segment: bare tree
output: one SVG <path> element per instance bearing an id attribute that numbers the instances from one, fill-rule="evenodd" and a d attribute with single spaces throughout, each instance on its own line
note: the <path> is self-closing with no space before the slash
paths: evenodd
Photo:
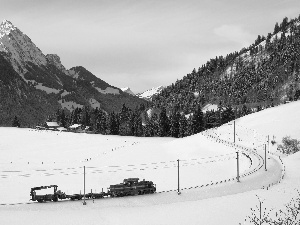
<path id="1" fill-rule="evenodd" d="M 297 197 L 291 199 L 289 203 L 285 205 L 284 209 L 280 209 L 279 211 L 275 212 L 272 211 L 275 209 L 271 209 L 263 208 L 262 206 L 264 202 L 256 195 L 258 199 L 259 203 L 255 208 L 251 208 L 251 215 L 246 218 L 245 221 L 251 224 L 260 225 L 300 225 L 300 194 L 299 190 L 296 190 L 298 194 Z"/>

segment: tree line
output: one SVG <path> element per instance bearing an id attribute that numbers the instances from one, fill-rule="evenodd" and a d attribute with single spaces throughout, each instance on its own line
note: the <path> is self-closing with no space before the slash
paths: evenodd
<path id="1" fill-rule="evenodd" d="M 146 108 L 144 104 L 140 105 L 133 110 L 123 104 L 122 109 L 118 112 L 107 113 L 102 110 L 97 108 L 95 109 L 87 107 L 79 108 L 74 109 L 70 114 L 61 109 L 57 110 L 55 114 L 48 116 L 47 121 L 57 121 L 58 124 L 66 128 L 74 124 L 79 124 L 84 127 L 87 127 L 93 133 L 107 135 L 135 136 L 140 137 L 171 137 L 180 138 L 192 135 L 208 129 L 220 126 L 233 120 L 251 113 L 253 113 L 253 111 L 245 105 L 239 108 L 234 108 L 230 106 L 225 106 L 219 105 L 217 110 L 210 110 L 203 112 L 199 106 L 191 113 L 187 115 L 179 111 L 168 111 L 164 108 L 161 109 L 153 107 Z M 263 109 L 259 105 L 254 111 L 259 111 Z"/>

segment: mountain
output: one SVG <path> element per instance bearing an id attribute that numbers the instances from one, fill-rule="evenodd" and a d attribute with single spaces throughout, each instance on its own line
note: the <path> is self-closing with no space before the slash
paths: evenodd
<path id="1" fill-rule="evenodd" d="M 140 98 L 147 100 L 152 100 L 153 96 L 158 94 L 165 88 L 162 86 L 158 86 L 160 87 L 156 87 L 148 90 L 144 92 L 140 93 L 135 96 L 138 96 Z"/>
<path id="2" fill-rule="evenodd" d="M 128 87 L 121 88 L 122 91 L 127 93 L 131 95 L 135 95 L 131 90 L 129 87 Z"/>
<path id="3" fill-rule="evenodd" d="M 0 25 L 0 86 L 1 90 L 0 103 L 0 125 L 10 125 L 13 117 L 16 116 L 20 117 L 21 123 L 25 125 L 35 124 L 44 120 L 46 116 L 61 108 L 71 111 L 77 107 L 83 107 L 100 108 L 104 111 L 109 112 L 120 110 L 125 103 L 127 107 L 134 108 L 146 101 L 125 93 L 120 89 L 109 84 L 99 78 L 83 67 L 79 66 L 66 69 L 62 64 L 59 56 L 55 54 L 49 54 L 45 55 L 31 40 L 28 36 L 21 31 L 9 21 L 5 20 Z"/>
<path id="4" fill-rule="evenodd" d="M 249 47 L 241 49 L 239 52 L 235 52 L 222 56 L 218 56 L 208 61 L 197 69 L 193 69 L 192 72 L 164 89 L 158 94 L 153 97 L 152 102 L 155 107 L 164 107 L 171 111 L 173 110 L 188 114 L 194 112 L 198 107 L 202 107 L 208 104 L 215 105 L 232 106 L 240 108 L 244 105 L 251 108 L 258 107 L 266 107 L 279 104 L 299 98 L 300 93 L 300 17 L 289 21 L 286 16 L 280 24 L 276 23 L 273 33 L 269 33 L 265 36 L 258 35 L 257 39 Z"/>

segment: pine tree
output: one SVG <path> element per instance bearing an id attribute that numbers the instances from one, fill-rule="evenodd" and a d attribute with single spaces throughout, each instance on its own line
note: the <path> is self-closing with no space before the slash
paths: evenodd
<path id="1" fill-rule="evenodd" d="M 20 123 L 18 118 L 19 117 L 15 116 L 12 123 L 12 127 L 20 127 Z"/>
<path id="2" fill-rule="evenodd" d="M 107 118 L 105 113 L 100 110 L 99 110 L 97 115 L 96 116 L 96 122 L 95 120 L 96 125 L 96 129 L 97 133 L 106 134 L 107 132 Z"/>
<path id="3" fill-rule="evenodd" d="M 158 125 L 159 129 L 158 134 L 160 137 L 164 137 L 168 136 L 169 128 L 169 120 L 166 113 L 166 109 L 164 108 L 162 108 L 161 112 L 160 112 Z"/>
<path id="4" fill-rule="evenodd" d="M 137 112 L 137 115 L 135 112 L 134 128 L 134 136 L 140 137 L 144 135 L 143 132 L 143 128 L 141 115 Z"/>
<path id="5" fill-rule="evenodd" d="M 87 107 L 83 107 L 82 111 L 81 112 L 81 121 L 80 121 L 83 126 L 90 126 L 90 117 L 89 108 Z"/>
<path id="6" fill-rule="evenodd" d="M 192 117 L 192 130 L 193 134 L 199 133 L 200 132 L 204 130 L 204 118 L 203 113 L 200 107 L 201 106 L 198 106 Z"/>
<path id="7" fill-rule="evenodd" d="M 179 122 L 180 116 L 179 112 L 174 112 L 171 117 L 170 133 L 172 137 L 174 137 L 178 138 L 179 134 Z"/>
<path id="8" fill-rule="evenodd" d="M 224 124 L 235 119 L 235 114 L 231 106 L 229 106 L 231 105 L 227 106 L 225 110 L 222 113 L 222 124 Z"/>
<path id="9" fill-rule="evenodd" d="M 65 114 L 64 109 L 62 109 L 60 115 L 60 120 L 59 121 L 62 127 L 66 127 L 66 118 Z"/>
<path id="10" fill-rule="evenodd" d="M 112 112 L 109 117 L 109 128 L 110 134 L 115 135 L 119 134 L 118 118 L 117 117 L 114 112 Z"/>
<path id="11" fill-rule="evenodd" d="M 280 30 L 280 28 L 277 21 L 274 28 L 274 30 L 273 34 L 275 34 L 279 32 Z"/>
<path id="12" fill-rule="evenodd" d="M 180 116 L 179 125 L 179 137 L 182 138 L 188 135 L 187 134 L 188 125 L 186 117 L 183 115 Z"/>

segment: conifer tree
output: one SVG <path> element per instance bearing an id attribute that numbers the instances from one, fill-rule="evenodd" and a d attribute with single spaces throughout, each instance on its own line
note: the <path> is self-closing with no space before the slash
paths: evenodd
<path id="1" fill-rule="evenodd" d="M 19 117 L 15 116 L 12 123 L 12 127 L 20 127 L 20 123 L 18 118 Z"/>
<path id="2" fill-rule="evenodd" d="M 167 109 L 163 108 L 162 109 L 159 116 L 158 127 L 159 127 L 158 136 L 163 137 L 168 136 L 169 130 L 169 120 L 167 116 L 166 110 Z"/>
<path id="3" fill-rule="evenodd" d="M 60 115 L 60 120 L 59 121 L 62 127 L 66 127 L 66 116 L 64 110 L 65 109 L 62 109 Z"/>
<path id="4" fill-rule="evenodd" d="M 274 30 L 273 34 L 275 34 L 279 32 L 280 30 L 280 28 L 277 21 L 274 28 Z"/>
<path id="5" fill-rule="evenodd" d="M 179 126 L 179 137 L 182 138 L 188 135 L 187 128 L 188 130 L 188 125 L 186 117 L 184 115 L 180 115 Z"/>
<path id="6" fill-rule="evenodd" d="M 119 132 L 119 130 L 117 118 L 114 112 L 112 112 L 109 116 L 109 128 L 110 134 L 115 135 L 117 135 Z"/>
<path id="7" fill-rule="evenodd" d="M 222 124 L 224 124 L 235 119 L 235 114 L 230 104 L 229 106 L 227 106 L 225 110 L 222 113 Z"/>
<path id="8" fill-rule="evenodd" d="M 204 130 L 204 118 L 203 113 L 200 107 L 201 106 L 198 106 L 192 117 L 192 130 L 193 134 L 199 133 L 200 132 Z"/>
<path id="9" fill-rule="evenodd" d="M 143 136 L 143 130 L 142 119 L 139 113 L 137 114 L 135 114 L 134 127 L 134 136 L 140 137 Z"/>
<path id="10" fill-rule="evenodd" d="M 178 138 L 179 134 L 179 124 L 180 116 L 179 112 L 173 112 L 172 116 L 171 117 L 170 131 L 170 135 L 173 137 L 174 137 Z"/>

